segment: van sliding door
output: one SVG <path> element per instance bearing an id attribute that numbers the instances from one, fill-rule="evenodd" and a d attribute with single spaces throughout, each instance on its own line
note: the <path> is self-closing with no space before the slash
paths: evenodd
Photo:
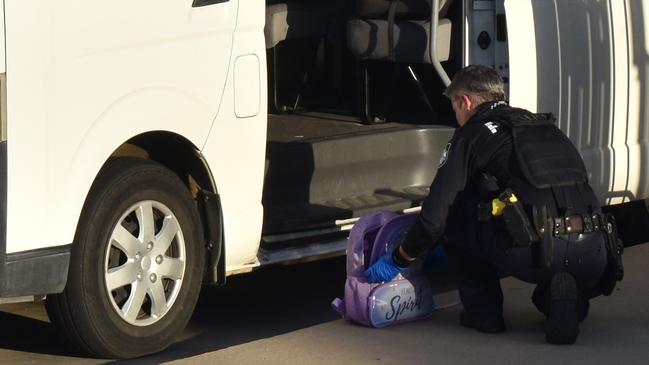
<path id="1" fill-rule="evenodd" d="M 510 99 L 512 105 L 540 112 L 551 112 L 555 114 L 559 126 L 580 150 L 589 172 L 591 184 L 603 202 L 610 203 L 631 197 L 627 184 L 628 167 L 625 140 L 627 115 L 626 109 L 628 75 L 625 27 L 625 3 L 617 0 L 591 1 L 505 0 L 504 4 L 506 12 L 509 49 Z"/>

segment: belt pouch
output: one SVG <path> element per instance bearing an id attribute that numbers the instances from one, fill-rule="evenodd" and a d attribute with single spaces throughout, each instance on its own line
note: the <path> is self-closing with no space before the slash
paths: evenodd
<path id="1" fill-rule="evenodd" d="M 535 227 L 540 239 L 533 244 L 532 251 L 532 261 L 534 266 L 538 268 L 551 267 L 554 255 L 554 242 L 552 232 L 552 221 L 549 217 L 546 205 L 539 206 L 534 205 L 533 208 L 533 218 Z"/>
<path id="2" fill-rule="evenodd" d="M 530 246 L 539 239 L 531 225 L 527 215 L 524 210 L 520 201 L 512 204 L 507 204 L 503 211 L 503 216 L 507 229 L 511 236 L 513 245 L 519 247 L 528 247 Z"/>
<path id="3" fill-rule="evenodd" d="M 610 295 L 615 287 L 616 282 L 622 280 L 624 273 L 622 258 L 623 246 L 617 235 L 617 231 L 615 219 L 612 215 L 608 214 L 602 224 L 606 225 L 604 230 L 605 236 L 607 255 L 607 266 L 599 282 L 599 287 L 603 295 Z"/>

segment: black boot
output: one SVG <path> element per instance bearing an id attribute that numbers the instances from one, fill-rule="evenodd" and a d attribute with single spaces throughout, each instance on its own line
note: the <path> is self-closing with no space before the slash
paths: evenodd
<path id="1" fill-rule="evenodd" d="M 533 292 L 532 301 L 536 307 L 546 318 L 549 314 L 551 298 L 550 291 L 550 283 L 544 283 L 537 286 Z M 581 323 L 588 316 L 590 304 L 588 299 L 578 287 L 577 292 L 577 307 L 578 321 Z"/>
<path id="2" fill-rule="evenodd" d="M 460 315 L 460 324 L 465 327 L 474 328 L 480 332 L 487 333 L 497 333 L 504 332 L 506 329 L 505 323 L 503 317 L 499 316 L 491 317 L 482 316 L 470 313 L 463 309 Z"/>
<path id="3" fill-rule="evenodd" d="M 562 272 L 554 275 L 551 282 L 550 291 L 550 303 L 549 312 L 545 324 L 546 342 L 553 344 L 574 344 L 579 333 L 579 320 L 577 310 L 577 302 L 578 294 L 576 282 L 573 276 L 566 272 Z"/>

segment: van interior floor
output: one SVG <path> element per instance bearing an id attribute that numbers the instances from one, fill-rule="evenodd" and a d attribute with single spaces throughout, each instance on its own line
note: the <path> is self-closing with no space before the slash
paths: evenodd
<path id="1" fill-rule="evenodd" d="M 371 134 L 380 131 L 399 129 L 411 129 L 414 125 L 394 122 L 390 122 L 368 125 L 362 124 L 359 117 L 326 113 L 310 112 L 312 113 L 292 114 L 268 114 L 268 131 L 267 138 L 270 143 L 312 142 L 319 140 L 326 140 L 335 139 L 357 135 Z"/>
<path id="2" fill-rule="evenodd" d="M 454 129 L 446 126 L 405 124 L 392 122 L 370 125 L 361 124 L 357 118 L 320 113 L 269 115 L 265 181 L 263 201 L 265 210 L 264 235 L 336 227 L 336 222 L 360 216 L 371 211 L 384 210 L 398 211 L 419 205 L 428 192 L 428 187 L 434 176 L 439 158 Z"/>

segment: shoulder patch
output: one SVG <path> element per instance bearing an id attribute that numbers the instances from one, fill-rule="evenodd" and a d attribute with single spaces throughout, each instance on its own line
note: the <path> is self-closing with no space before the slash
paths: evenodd
<path id="1" fill-rule="evenodd" d="M 498 131 L 499 124 L 498 124 L 494 122 L 488 122 L 484 124 L 490 131 L 493 134 L 497 133 Z"/>
<path id="2" fill-rule="evenodd" d="M 445 147 L 443 151 L 439 161 L 438 168 L 440 168 L 445 164 L 448 159 L 448 157 L 449 151 L 451 147 L 451 143 L 448 143 Z"/>

